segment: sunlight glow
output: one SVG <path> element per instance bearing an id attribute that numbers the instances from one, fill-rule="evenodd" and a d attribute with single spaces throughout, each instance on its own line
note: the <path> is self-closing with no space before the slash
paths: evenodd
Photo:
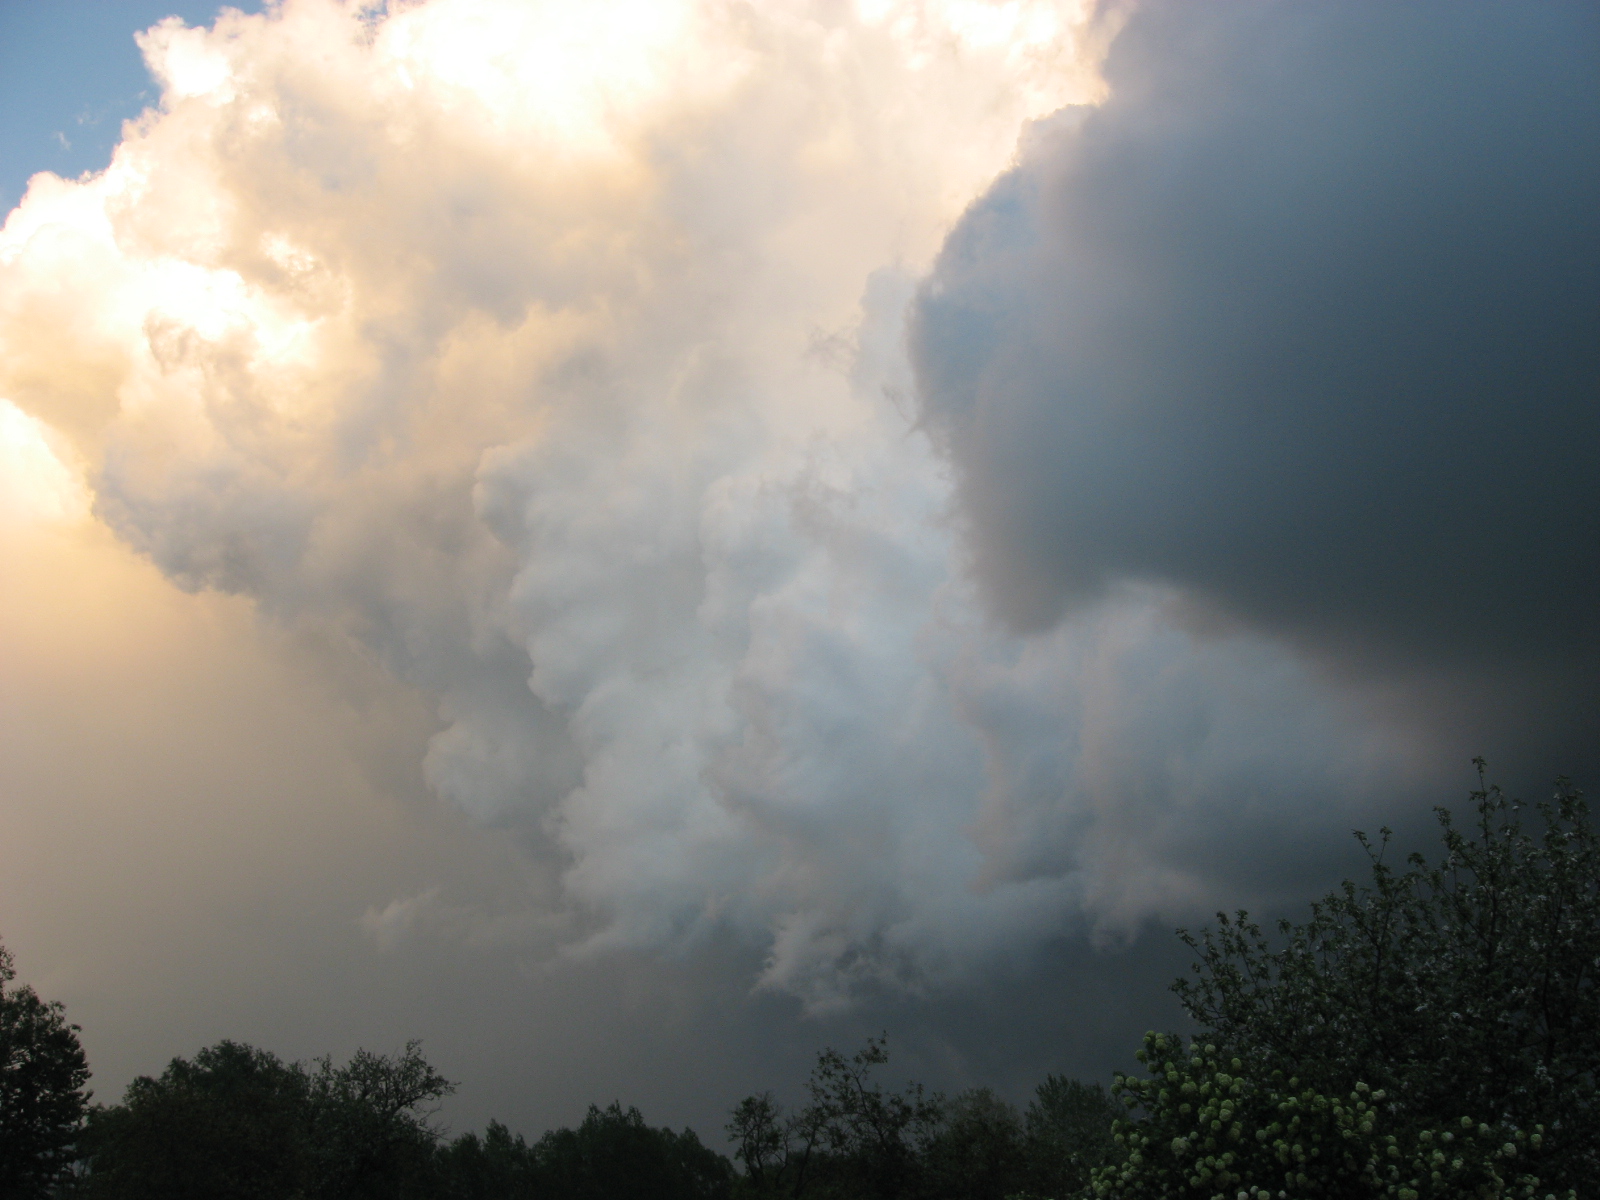
<path id="1" fill-rule="evenodd" d="M 473 119 L 490 122 L 497 132 L 507 128 L 542 130 L 571 146 L 602 147 L 612 139 L 620 125 L 634 121 L 665 94 L 691 47 L 687 35 L 694 7 L 679 0 L 622 0 L 609 4 L 570 5 L 545 2 L 489 4 L 446 1 L 396 13 L 384 23 L 374 50 L 407 88 L 431 84 L 433 90 L 471 107 Z"/>
<path id="2" fill-rule="evenodd" d="M 85 519 L 89 510 L 88 496 L 79 472 L 68 466 L 52 445 L 53 438 L 44 423 L 25 413 L 8 400 L 0 399 L 0 523 L 13 524 L 67 523 Z"/>

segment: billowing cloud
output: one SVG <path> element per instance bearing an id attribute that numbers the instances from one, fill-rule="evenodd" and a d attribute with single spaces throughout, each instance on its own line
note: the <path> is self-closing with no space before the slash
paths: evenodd
<path id="1" fill-rule="evenodd" d="M 1346 5 L 1148 3 L 1132 18 L 1107 59 L 1108 102 L 1064 111 L 1036 126 L 1021 161 L 967 213 L 919 297 L 914 341 L 924 420 L 952 461 L 972 552 L 990 602 L 1016 629 L 1041 629 L 1128 581 L 1174 588 L 1193 606 L 1290 639 L 1347 674 L 1450 682 L 1450 691 L 1500 694 L 1493 743 L 1507 753 L 1553 736 L 1571 770 L 1591 751 L 1600 665 L 1600 245 L 1600 122 L 1587 98 L 1600 86 L 1600 16 L 1592 4 Z"/>
<path id="2" fill-rule="evenodd" d="M 1313 844 L 1359 819 L 1381 788 L 1406 788 L 1435 749 L 1375 717 L 1367 697 L 1332 689 L 1270 636 L 1197 625 L 1179 579 L 1130 571 L 1061 623 L 1021 636 L 988 622 L 951 517 L 949 465 L 916 428 L 906 309 L 952 222 L 1011 161 L 1024 123 L 1103 96 L 1096 67 L 1119 14 L 1054 3 L 543 5 L 437 0 L 379 12 L 327 0 L 291 0 L 264 16 L 225 15 L 212 30 L 159 25 L 143 41 L 163 102 L 129 127 L 108 171 L 77 183 L 40 175 L 0 236 L 0 392 L 83 456 L 98 517 L 183 589 L 237 593 L 308 644 L 355 645 L 428 700 L 440 724 L 417 754 L 432 792 L 526 849 L 525 912 L 493 915 L 431 884 L 371 908 L 364 926 L 383 947 L 420 936 L 523 937 L 579 957 L 627 947 L 678 954 L 727 937 L 765 957 L 761 980 L 822 1010 L 879 985 L 913 992 L 1062 934 L 1125 935 L 1147 917 L 1300 891 Z M 923 302 L 920 346 L 931 414 L 970 506 L 980 477 L 951 418 L 957 356 L 980 375 L 1001 334 L 946 321 Z M 936 278 L 954 298 L 956 277 L 993 198 L 968 219 Z M 1034 129 L 1027 176 L 1065 138 L 1056 119 Z M 999 413 L 985 436 L 1026 438 L 1027 409 Z M 1055 478 L 1022 455 L 1013 481 L 1031 496 Z M 1181 86 L 1124 72 L 1121 88 Z M 1100 301 L 1116 312 L 1115 272 Z"/>

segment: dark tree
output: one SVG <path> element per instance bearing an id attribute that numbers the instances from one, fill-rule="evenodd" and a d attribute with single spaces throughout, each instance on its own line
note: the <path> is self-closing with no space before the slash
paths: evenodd
<path id="1" fill-rule="evenodd" d="M 942 1125 L 927 1143 L 923 1156 L 924 1167 L 922 1192 L 932 1200 L 1000 1200 L 1019 1192 L 1026 1182 L 1027 1170 L 1023 1121 L 1014 1107 L 984 1087 L 957 1094 L 944 1108 Z"/>
<path id="2" fill-rule="evenodd" d="M 536 1153 L 519 1134 L 515 1136 L 501 1123 L 492 1120 L 482 1138 L 473 1133 L 464 1134 L 439 1150 L 437 1160 L 438 1193 L 442 1200 L 535 1200 L 549 1196 L 541 1187 Z"/>
<path id="3" fill-rule="evenodd" d="M 319 1059 L 308 1081 L 310 1194 L 323 1200 L 395 1200 L 428 1194 L 432 1186 L 432 1166 L 438 1135 L 429 1123 L 435 1103 L 455 1090 L 424 1058 L 418 1041 L 411 1041 L 394 1057 L 359 1050 L 346 1065 L 335 1067 L 330 1058 Z"/>
<path id="4" fill-rule="evenodd" d="M 314 1072 L 247 1045 L 224 1040 L 197 1053 L 192 1061 L 175 1058 L 159 1078 L 140 1077 L 130 1084 L 120 1105 L 94 1111 L 82 1142 L 80 1193 L 96 1200 L 359 1200 L 369 1197 L 401 1200 L 433 1194 L 436 1135 L 427 1123 L 430 1105 L 452 1088 L 423 1058 L 416 1042 L 394 1057 L 360 1051 L 343 1067 L 320 1059 Z"/>
<path id="5" fill-rule="evenodd" d="M 85 1194 L 111 1200 L 284 1200 L 302 1191 L 309 1172 L 308 1078 L 298 1065 L 284 1063 L 271 1053 L 225 1040 L 196 1054 L 193 1062 L 175 1057 L 159 1078 L 138 1077 L 128 1086 L 121 1105 L 93 1112 L 85 1139 Z"/>
<path id="6" fill-rule="evenodd" d="M 895 1200 L 916 1194 L 921 1183 L 923 1152 L 943 1120 L 944 1100 L 937 1094 L 925 1094 L 922 1084 L 910 1083 L 903 1092 L 887 1092 L 872 1078 L 874 1069 L 888 1063 L 887 1038 L 868 1039 L 864 1048 L 848 1059 L 833 1049 L 822 1051 L 807 1086 L 811 1099 L 804 1123 L 820 1131 L 820 1140 L 846 1190 L 884 1200 Z"/>
<path id="7" fill-rule="evenodd" d="M 1039 1088 L 1025 1118 L 988 1088 L 971 1089 L 949 1100 L 914 1083 L 899 1092 L 884 1090 L 874 1072 L 888 1062 L 885 1040 L 878 1037 L 850 1058 L 831 1048 L 820 1053 L 809 1082 L 810 1103 L 788 1118 L 769 1092 L 749 1097 L 736 1106 L 726 1127 L 742 1169 L 739 1194 L 773 1200 L 860 1200 L 883 1196 L 899 1200 L 1003 1200 L 1007 1197 L 1065 1197 L 1085 1191 L 1093 1170 L 1113 1157 L 1112 1123 L 1123 1111 L 1101 1087 L 1052 1076 Z"/>
<path id="8" fill-rule="evenodd" d="M 11 953 L 0 945 L 0 1198 L 23 1200 L 46 1196 L 69 1174 L 89 1095 L 84 1088 L 90 1074 L 77 1036 L 78 1026 L 67 1023 L 61 1003 L 42 1001 L 30 986 L 11 987 L 15 974 Z"/>
<path id="9" fill-rule="evenodd" d="M 578 1129 L 561 1129 L 546 1134 L 535 1147 L 539 1177 L 546 1195 L 567 1200 L 726 1200 L 732 1192 L 733 1168 L 726 1158 L 704 1146 L 690 1129 L 679 1133 L 647 1126 L 636 1107 L 624 1110 L 616 1102 L 603 1110 L 592 1105 Z"/>
<path id="10" fill-rule="evenodd" d="M 794 1120 L 785 1118 L 782 1108 L 769 1091 L 743 1099 L 732 1111 L 725 1130 L 736 1146 L 735 1157 L 744 1170 L 741 1182 L 746 1193 L 760 1197 L 799 1197 L 805 1188 L 815 1137 L 807 1139 Z"/>
<path id="11" fill-rule="evenodd" d="M 1027 1192 L 1040 1197 L 1064 1197 L 1082 1192 L 1088 1185 L 1093 1171 L 1111 1160 L 1114 1150 L 1112 1123 L 1124 1110 L 1102 1086 L 1050 1074 L 1039 1087 L 1026 1113 Z"/>
<path id="12" fill-rule="evenodd" d="M 831 1047 L 821 1052 L 807 1084 L 811 1103 L 787 1120 L 768 1094 L 746 1098 L 734 1109 L 727 1129 L 738 1145 L 736 1155 L 745 1167 L 744 1186 L 758 1195 L 799 1197 L 809 1195 L 843 1196 L 895 1200 L 919 1195 L 927 1182 L 926 1151 L 942 1125 L 944 1102 L 938 1095 L 926 1095 L 920 1084 L 911 1084 L 901 1093 L 885 1091 L 873 1078 L 874 1070 L 888 1062 L 885 1038 L 875 1038 L 849 1059 Z"/>

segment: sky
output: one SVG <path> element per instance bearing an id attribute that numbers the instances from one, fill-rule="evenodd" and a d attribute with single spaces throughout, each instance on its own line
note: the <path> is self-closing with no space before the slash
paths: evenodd
<path id="1" fill-rule="evenodd" d="M 0 204 L 7 212 L 19 203 L 33 174 L 46 169 L 68 179 L 105 168 L 120 137 L 122 122 L 159 103 L 160 96 L 132 34 L 175 14 L 190 24 L 209 24 L 221 6 L 211 3 L 128 0 L 73 0 L 72 5 L 0 0 L 0 96 L 4 97 L 5 114 L 0 123 Z M 246 12 L 260 12 L 260 0 L 245 0 L 230 7 Z"/>
<path id="2" fill-rule="evenodd" d="M 1194 4 L 1073 0 L 684 0 L 584 5 L 454 0 L 373 6 L 306 0 L 227 11 L 105 1 L 77 6 L 0 5 L 0 809 L 0 932 L 24 976 L 80 1023 L 100 1098 L 223 1036 L 299 1057 L 423 1042 L 460 1091 L 443 1114 L 459 1130 L 497 1117 L 532 1134 L 616 1098 L 713 1139 L 738 1098 L 768 1088 L 795 1099 L 815 1051 L 888 1030 L 895 1070 L 948 1090 L 985 1083 L 1020 1101 L 1048 1071 L 1107 1080 L 1148 1029 L 1182 1022 L 1165 986 L 1187 963 L 1171 932 L 1222 909 L 1287 914 L 1363 865 L 1349 831 L 1391 826 L 1403 847 L 1427 845 L 1433 804 L 1464 805 L 1476 754 L 1521 793 L 1598 775 L 1600 572 L 1600 220 L 1600 18 L 1590 4 Z"/>

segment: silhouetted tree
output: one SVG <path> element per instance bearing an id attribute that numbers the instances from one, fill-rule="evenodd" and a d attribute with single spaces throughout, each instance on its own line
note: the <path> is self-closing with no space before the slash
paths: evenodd
<path id="1" fill-rule="evenodd" d="M 1050 1074 L 1040 1085 L 1026 1113 L 1025 1158 L 1027 1166 L 1026 1193 L 1041 1197 L 1065 1197 L 1081 1193 L 1088 1187 L 1092 1172 L 1110 1160 L 1114 1151 L 1112 1124 L 1122 1113 L 1122 1108 L 1100 1083 L 1091 1084 Z"/>
<path id="2" fill-rule="evenodd" d="M 308 1082 L 310 1141 L 310 1195 L 327 1200 L 394 1200 L 427 1195 L 432 1189 L 432 1166 L 438 1135 L 429 1123 L 433 1104 L 455 1090 L 423 1057 L 419 1042 L 411 1040 L 400 1054 L 390 1057 L 359 1049 L 348 1063 L 336 1067 L 328 1056 L 318 1060 Z"/>
<path id="3" fill-rule="evenodd" d="M 616 1102 L 603 1110 L 592 1105 L 580 1127 L 547 1132 L 535 1147 L 539 1179 L 545 1194 L 565 1200 L 724 1200 L 732 1194 L 733 1170 L 727 1159 L 704 1146 L 690 1129 L 679 1133 L 647 1126 L 637 1108 L 623 1109 Z"/>
<path id="4" fill-rule="evenodd" d="M 1014 1107 L 984 1087 L 957 1094 L 944 1108 L 942 1124 L 927 1142 L 923 1155 L 922 1194 L 933 1200 L 1001 1200 L 1019 1191 L 1027 1179 L 1023 1121 Z"/>
<path id="5" fill-rule="evenodd" d="M 175 1057 L 159 1078 L 137 1077 L 128 1087 L 120 1105 L 93 1111 L 84 1140 L 84 1194 L 106 1200 L 283 1200 L 303 1192 L 309 1174 L 308 1079 L 302 1069 L 258 1048 L 226 1040 L 198 1052 L 192 1061 Z"/>
<path id="6" fill-rule="evenodd" d="M 69 1174 L 89 1095 L 85 1088 L 90 1073 L 77 1036 L 78 1026 L 67 1023 L 61 1003 L 42 1001 L 30 986 L 10 987 L 16 976 L 12 954 L 0 944 L 0 1198 L 23 1200 L 47 1196 Z"/>
<path id="7" fill-rule="evenodd" d="M 735 1160 L 743 1166 L 742 1193 L 758 1197 L 799 1196 L 804 1190 L 812 1143 L 796 1137 L 795 1123 L 785 1117 L 781 1106 L 775 1101 L 770 1091 L 744 1098 L 732 1111 L 725 1130 L 735 1145 Z"/>
<path id="8" fill-rule="evenodd" d="M 443 1200 L 535 1200 L 549 1195 L 541 1186 L 536 1152 L 520 1134 L 513 1135 L 507 1127 L 492 1120 L 481 1140 L 475 1133 L 464 1134 L 439 1150 L 437 1162 L 438 1193 Z"/>
<path id="9" fill-rule="evenodd" d="M 453 1089 L 424 1059 L 415 1041 L 394 1057 L 360 1051 L 343 1067 L 320 1059 L 314 1072 L 247 1045 L 225 1040 L 196 1054 L 192 1062 L 176 1057 L 159 1078 L 139 1077 L 130 1084 L 120 1105 L 94 1110 L 83 1138 L 79 1194 L 99 1200 L 364 1200 L 368 1197 L 403 1200 L 432 1194 L 436 1136 L 427 1123 L 427 1106 Z"/>
<path id="10" fill-rule="evenodd" d="M 734 1108 L 727 1129 L 737 1146 L 736 1156 L 746 1169 L 741 1184 L 756 1195 L 870 1197 L 895 1200 L 918 1195 L 925 1184 L 925 1153 L 941 1125 L 943 1098 L 925 1093 L 920 1084 L 911 1084 L 901 1093 L 887 1092 L 873 1079 L 874 1070 L 888 1062 L 886 1038 L 869 1038 L 864 1048 L 849 1058 L 831 1048 L 821 1051 L 807 1085 L 810 1101 L 800 1112 L 787 1119 L 768 1093 L 747 1098 Z"/>

